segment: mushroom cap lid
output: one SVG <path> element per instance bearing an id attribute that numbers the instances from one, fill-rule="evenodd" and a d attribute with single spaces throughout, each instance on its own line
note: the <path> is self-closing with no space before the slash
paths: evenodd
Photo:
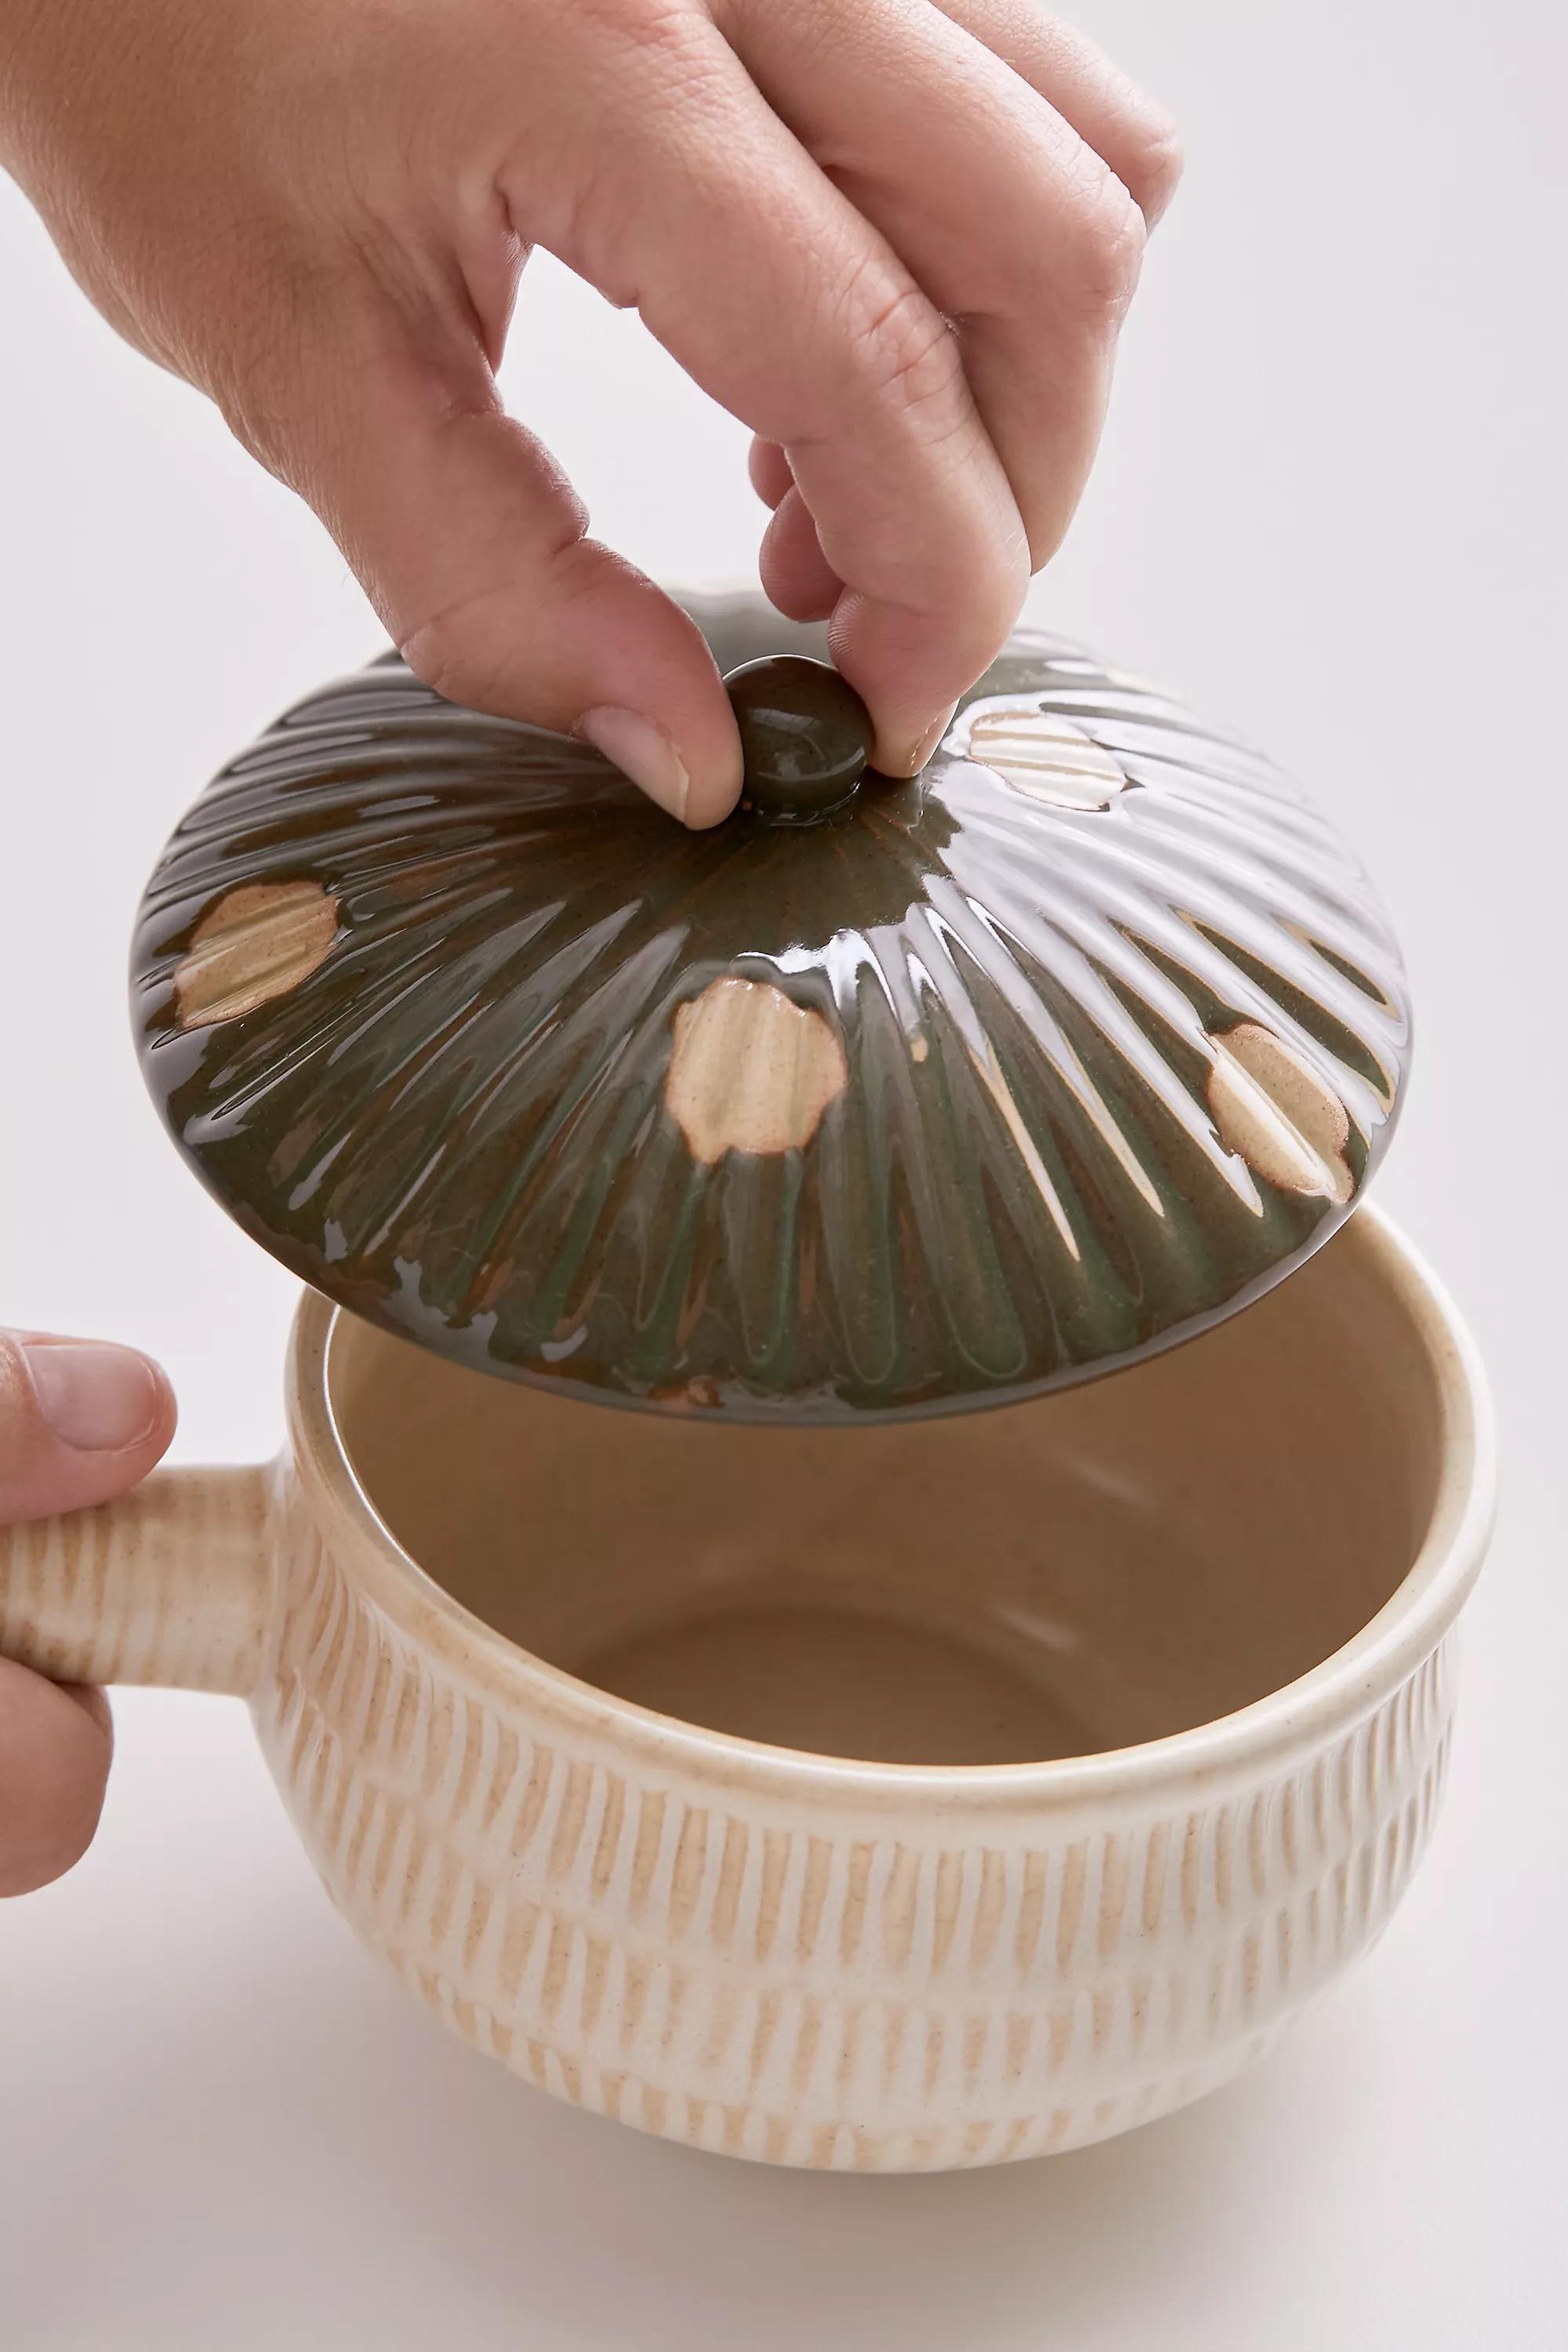
<path id="1" fill-rule="evenodd" d="M 301 701 L 223 771 L 174 835 L 144 896 L 133 949 L 132 1013 L 144 1075 L 180 1149 L 242 1226 L 299 1276 L 355 1313 L 468 1366 L 627 1405 L 760 1420 L 853 1423 L 1008 1402 L 1123 1365 L 1241 1308 L 1321 1245 L 1351 1210 L 1389 1136 L 1406 1066 L 1410 1020 L 1397 950 L 1363 871 L 1298 789 L 1267 760 L 1078 647 L 1024 630 L 963 703 L 924 772 L 908 782 L 873 777 L 816 823 L 771 825 L 745 808 L 710 833 L 683 832 L 584 744 L 449 706 L 390 657 Z M 750 597 L 689 598 L 724 669 L 765 651 L 821 646 Z"/>

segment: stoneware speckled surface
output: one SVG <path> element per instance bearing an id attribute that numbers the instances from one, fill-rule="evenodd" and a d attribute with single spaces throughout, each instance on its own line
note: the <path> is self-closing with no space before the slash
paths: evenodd
<path id="1" fill-rule="evenodd" d="M 627 1418 L 606 1448 L 604 1420 L 555 1395 L 479 1377 L 306 1297 L 291 1352 L 289 1446 L 272 1469 L 171 1471 L 105 1508 L 0 1532 L 0 1648 L 58 1676 L 173 1684 L 242 1696 L 315 1867 L 347 1919 L 431 2010 L 471 2043 L 555 2095 L 693 2146 L 793 2165 L 885 2171 L 981 2165 L 1083 2145 L 1172 2109 L 1234 2075 L 1381 1932 L 1426 1843 L 1443 1776 L 1453 1700 L 1451 1632 L 1489 1531 L 1493 1472 L 1487 1406 L 1471 1348 L 1438 1288 L 1378 1213 L 1366 1208 L 1288 1284 L 1193 1342 L 1108 1380 L 994 1412 L 844 1433 Z"/>
<path id="2" fill-rule="evenodd" d="M 1250 1302 L 1336 1230 L 1389 1137 L 1410 1033 L 1399 959 L 1366 880 L 1321 818 L 1272 764 L 1090 655 L 1026 633 L 978 685 L 921 778 L 871 779 L 814 824 L 769 824 L 752 807 L 707 835 L 683 834 L 585 745 L 446 706 L 394 659 L 341 681 L 295 708 L 221 775 L 174 837 L 145 897 L 133 958 L 134 1021 L 145 1074 L 181 1150 L 248 1232 L 323 1294 L 460 1363 L 616 1402 L 732 1419 L 872 1420 L 1016 1400 L 1125 1362 Z M 747 597 L 692 599 L 723 670 L 769 651 L 823 648 Z"/>

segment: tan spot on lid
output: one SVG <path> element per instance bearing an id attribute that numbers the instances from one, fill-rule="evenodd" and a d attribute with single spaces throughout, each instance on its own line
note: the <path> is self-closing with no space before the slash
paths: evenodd
<path id="1" fill-rule="evenodd" d="M 964 715 L 953 747 L 972 761 L 988 768 L 1026 797 L 1061 809 L 1089 813 L 1106 810 L 1131 782 L 1118 759 L 1078 724 L 1058 712 L 1041 709 L 1036 702 L 1005 698 L 973 704 Z"/>
<path id="2" fill-rule="evenodd" d="M 1345 1157 L 1351 1125 L 1344 1105 L 1299 1053 L 1260 1024 L 1244 1024 L 1211 1040 L 1216 1054 L 1208 1079 L 1208 1104 L 1222 1141 L 1268 1183 L 1280 1190 L 1344 1204 L 1355 1191 L 1355 1179 Z"/>
<path id="3" fill-rule="evenodd" d="M 820 1013 L 795 1003 L 772 983 L 728 974 L 676 1011 L 674 1044 L 665 1082 L 665 1102 L 696 1160 L 713 1165 L 731 1150 L 773 1155 L 809 1145 L 826 1108 L 847 1087 L 848 1069 L 842 1041 Z"/>
<path id="4" fill-rule="evenodd" d="M 339 908 L 335 896 L 316 880 L 300 879 L 283 883 L 246 886 L 226 893 L 201 919 L 174 975 L 175 1001 L 181 1023 L 186 1030 L 238 1018 L 296 989 L 322 964 L 339 935 Z"/>

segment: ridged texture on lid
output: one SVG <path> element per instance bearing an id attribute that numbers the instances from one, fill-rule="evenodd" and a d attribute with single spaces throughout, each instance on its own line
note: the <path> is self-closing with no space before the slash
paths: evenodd
<path id="1" fill-rule="evenodd" d="M 1279 771 L 1151 689 L 1063 644 L 1026 634 L 975 689 L 922 778 L 866 784 L 852 805 L 812 828 L 771 830 L 740 814 L 710 835 L 684 835 L 584 746 L 446 706 L 395 662 L 379 664 L 300 703 L 218 778 L 174 836 L 146 894 L 133 955 L 134 1014 L 147 1079 L 186 1156 L 248 1232 L 300 1275 L 353 1310 L 467 1363 L 621 1402 L 762 1418 L 845 1420 L 1000 1402 L 1100 1370 L 1196 1330 L 1283 1276 L 1347 1213 L 1389 1133 L 1410 1034 L 1398 955 L 1366 881 L 1325 823 Z M 707 616 L 725 667 L 756 644 L 730 642 L 722 606 Z"/>

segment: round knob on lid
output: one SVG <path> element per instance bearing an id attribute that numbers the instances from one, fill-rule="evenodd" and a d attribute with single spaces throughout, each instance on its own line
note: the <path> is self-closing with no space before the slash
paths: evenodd
<path id="1" fill-rule="evenodd" d="M 744 764 L 742 803 L 766 823 L 806 824 L 830 813 L 853 796 L 866 766 L 875 732 L 866 707 L 847 681 L 830 666 L 804 656 L 780 655 L 752 661 L 729 673 L 725 683 L 740 730 Z"/>

